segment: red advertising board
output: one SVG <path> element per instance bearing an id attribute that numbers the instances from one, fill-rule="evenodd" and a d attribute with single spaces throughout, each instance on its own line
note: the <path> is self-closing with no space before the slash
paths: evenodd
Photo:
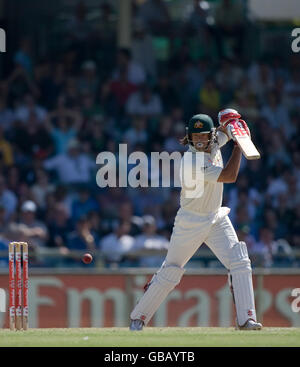
<path id="1" fill-rule="evenodd" d="M 29 277 L 29 327 L 97 327 L 128 326 L 130 311 L 143 292 L 143 286 L 150 276 L 138 275 L 113 274 L 107 275 L 96 274 L 92 275 L 80 274 L 61 275 L 53 274 L 36 274 Z M 149 325 L 156 326 L 233 326 L 235 316 L 231 295 L 228 288 L 226 275 L 185 275 L 180 283 L 158 310 Z M 300 287 L 300 275 L 265 275 L 262 279 L 262 288 L 257 293 L 258 285 L 257 275 L 253 277 L 258 313 L 265 326 L 300 326 L 300 288 L 298 296 L 292 296 L 292 290 Z M 0 288 L 8 289 L 8 276 L 0 274 Z M 8 312 L 0 314 L 1 327 L 8 327 Z"/>

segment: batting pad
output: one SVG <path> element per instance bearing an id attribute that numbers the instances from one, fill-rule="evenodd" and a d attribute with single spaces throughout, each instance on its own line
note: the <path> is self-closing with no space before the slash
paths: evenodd
<path id="1" fill-rule="evenodd" d="M 145 325 L 149 322 L 153 315 L 167 296 L 175 287 L 180 281 L 185 271 L 184 269 L 174 265 L 166 265 L 165 263 L 153 277 L 151 281 L 150 285 L 130 315 L 131 319 L 139 319 L 143 320 Z"/>
<path id="2" fill-rule="evenodd" d="M 256 321 L 256 316 L 252 277 L 251 263 L 248 254 L 247 247 L 245 242 L 238 242 L 231 248 L 231 252 L 230 273 L 232 277 L 232 284 L 236 309 L 238 323 L 240 326 L 244 325 L 246 321 L 250 318 Z"/>

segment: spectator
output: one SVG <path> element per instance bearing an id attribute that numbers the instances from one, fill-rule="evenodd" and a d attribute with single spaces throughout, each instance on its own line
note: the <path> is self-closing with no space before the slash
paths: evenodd
<path id="1" fill-rule="evenodd" d="M 129 213 L 131 219 L 133 215 L 132 204 L 129 202 L 128 195 L 125 188 L 123 188 L 116 186 L 118 187 L 109 187 L 100 191 L 98 195 L 97 200 L 101 209 L 101 212 L 103 216 L 103 221 L 104 221 L 108 231 L 112 230 L 118 222 L 118 217 L 122 211 L 119 207 L 121 202 L 121 209 L 122 209 L 123 205 L 128 208 L 124 209 L 125 214 L 121 216 L 124 217 Z"/>
<path id="2" fill-rule="evenodd" d="M 83 63 L 82 68 L 82 74 L 79 79 L 77 84 L 79 92 L 82 94 L 85 93 L 95 94 L 99 87 L 99 80 L 98 82 L 96 63 L 92 60 L 88 60 Z"/>
<path id="3" fill-rule="evenodd" d="M 252 260 L 256 266 L 271 267 L 273 263 L 273 253 L 275 244 L 274 240 L 273 231 L 266 227 L 260 230 L 259 240 L 257 244 L 255 244 L 252 248 L 252 253 L 249 254 L 252 256 Z"/>
<path id="4" fill-rule="evenodd" d="M 100 245 L 100 249 L 105 258 L 106 265 L 110 267 L 125 264 L 125 258 L 127 254 L 131 251 L 134 245 L 134 238 L 129 234 L 131 226 L 130 222 L 121 222 L 114 232 L 106 236 L 101 240 Z"/>
<path id="5" fill-rule="evenodd" d="M 37 220 L 36 217 L 37 205 L 32 201 L 25 201 L 21 207 L 20 227 L 24 232 L 24 233 L 31 243 L 35 246 L 41 247 L 45 247 L 46 243 L 48 239 L 48 232 L 46 226 L 42 222 Z"/>
<path id="6" fill-rule="evenodd" d="M 159 254 L 155 254 L 155 250 L 159 252 L 159 251 L 166 250 L 169 243 L 166 238 L 157 234 L 156 222 L 154 217 L 149 215 L 143 216 L 143 226 L 142 233 L 136 237 L 134 247 L 132 251 L 138 251 L 145 250 L 146 254 L 145 255 L 141 254 L 138 261 L 138 266 L 143 267 L 160 267 L 165 257 L 165 253 Z M 146 252 L 150 250 L 150 255 Z M 153 250 L 154 254 L 151 254 Z"/>
<path id="7" fill-rule="evenodd" d="M 148 117 L 152 117 L 159 116 L 162 112 L 162 107 L 160 98 L 157 94 L 153 93 L 150 87 L 144 84 L 139 90 L 131 95 L 128 100 L 126 106 L 127 113 L 130 115 L 140 115 Z"/>
<path id="8" fill-rule="evenodd" d="M 96 170 L 96 163 L 89 157 L 85 154 L 80 152 L 80 144 L 77 140 L 73 140 L 69 142 L 67 152 L 53 157 L 46 160 L 44 164 L 45 169 L 50 170 L 55 170 L 58 175 L 58 180 L 64 184 L 87 184 L 91 182 L 92 178 L 92 170 Z"/>
<path id="9" fill-rule="evenodd" d="M 89 221 L 88 221 L 87 217 L 83 216 L 77 222 L 75 231 L 70 233 L 67 240 L 67 248 L 70 250 L 79 250 L 93 252 L 96 250 L 95 235 L 91 230 L 91 226 Z"/>
<path id="10" fill-rule="evenodd" d="M 142 220 L 140 217 L 133 214 L 133 206 L 131 202 L 127 201 L 126 201 L 121 203 L 119 203 L 117 215 L 117 218 L 113 221 L 112 226 L 113 229 L 120 225 L 120 223 L 125 223 L 125 222 L 130 224 L 129 233 L 130 235 L 134 236 L 138 234 L 141 230 L 140 228 L 142 224 Z"/>
<path id="11" fill-rule="evenodd" d="M 15 145 L 25 154 L 30 157 L 42 158 L 46 158 L 51 153 L 53 144 L 52 143 L 51 137 L 44 125 L 39 122 L 38 117 L 34 111 L 32 111 L 29 116 L 26 124 L 15 124 L 14 137 L 13 137 Z"/>
<path id="12" fill-rule="evenodd" d="M 118 51 L 117 60 L 117 67 L 113 74 L 113 79 L 119 79 L 120 77 L 120 73 L 123 72 L 127 71 L 127 80 L 131 83 L 137 85 L 144 83 L 146 79 L 146 75 L 144 70 L 141 65 L 132 60 L 132 56 L 130 51 L 125 48 L 123 48 Z"/>
<path id="13" fill-rule="evenodd" d="M 16 108 L 15 113 L 15 118 L 26 124 L 34 115 L 37 120 L 38 124 L 44 121 L 46 117 L 46 110 L 42 107 L 36 104 L 35 100 L 33 96 L 29 94 L 28 94 L 24 97 L 23 102 L 20 106 Z"/>
<path id="14" fill-rule="evenodd" d="M 45 210 L 47 209 L 46 202 L 46 198 L 48 194 L 54 192 L 55 188 L 54 184 L 49 183 L 49 179 L 48 175 L 44 170 L 40 169 L 38 169 L 36 173 L 36 183 L 33 185 L 31 190 L 34 198 L 34 200 L 41 209 Z"/>
<path id="15" fill-rule="evenodd" d="M 5 209 L 5 218 L 8 219 L 12 217 L 12 216 L 15 212 L 17 205 L 18 200 L 17 199 L 16 194 L 6 188 L 6 185 L 5 180 L 3 176 L 0 176 L 0 203 Z"/>
<path id="16" fill-rule="evenodd" d="M 124 67 L 120 67 L 119 73 L 119 77 L 114 80 L 110 83 L 110 90 L 116 101 L 120 111 L 122 112 L 125 105 L 128 99 L 137 89 L 137 85 L 131 82 L 127 79 L 127 71 Z"/>
<path id="17" fill-rule="evenodd" d="M 66 248 L 68 241 L 68 236 L 72 229 L 69 219 L 69 214 L 64 205 L 58 203 L 55 205 L 53 219 L 49 224 L 49 236 L 48 247 L 56 247 L 62 249 Z M 65 250 L 63 253 L 67 253 Z"/>
<path id="18" fill-rule="evenodd" d="M 84 187 L 82 188 L 81 188 L 78 194 L 78 198 L 73 201 L 72 206 L 72 220 L 75 221 L 84 216 L 87 216 L 89 212 L 94 211 L 98 211 L 99 209 L 97 202 L 92 198 L 88 189 Z"/>
<path id="19" fill-rule="evenodd" d="M 106 234 L 107 230 L 105 227 L 105 224 L 102 218 L 99 213 L 99 210 L 95 211 L 91 210 L 87 215 L 87 217 L 91 226 L 91 231 L 94 233 L 97 240 L 102 237 Z"/>
<path id="20" fill-rule="evenodd" d="M 292 255 L 292 251 L 290 246 L 287 242 L 283 240 L 279 240 L 275 241 L 274 236 L 272 230 L 267 227 L 261 228 L 259 242 L 253 247 L 252 252 L 252 258 L 255 264 L 258 266 L 270 267 L 275 266 L 281 266 L 282 263 L 284 267 L 285 266 L 290 266 L 294 259 Z M 285 257 L 280 256 L 281 254 L 285 254 Z"/>
<path id="21" fill-rule="evenodd" d="M 56 154 L 61 154 L 66 152 L 69 143 L 76 138 L 79 129 L 80 129 L 82 121 L 81 117 L 79 113 L 65 108 L 60 108 L 52 112 L 46 117 L 45 125 L 47 129 L 51 135 L 54 143 L 55 149 Z M 51 120 L 56 120 L 56 124 L 54 125 Z"/>

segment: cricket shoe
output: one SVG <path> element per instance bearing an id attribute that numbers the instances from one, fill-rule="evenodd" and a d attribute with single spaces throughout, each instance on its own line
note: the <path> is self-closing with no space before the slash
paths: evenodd
<path id="1" fill-rule="evenodd" d="M 131 320 L 129 329 L 132 331 L 139 331 L 143 330 L 144 324 L 144 322 L 143 321 L 139 319 L 134 319 L 136 320 Z"/>
<path id="2" fill-rule="evenodd" d="M 255 321 L 251 319 L 248 319 L 245 324 L 241 326 L 236 322 L 236 329 L 239 330 L 261 330 L 262 328 L 262 324 Z"/>

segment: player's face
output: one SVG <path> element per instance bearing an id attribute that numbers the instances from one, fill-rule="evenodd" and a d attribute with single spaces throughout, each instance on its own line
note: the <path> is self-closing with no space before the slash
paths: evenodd
<path id="1" fill-rule="evenodd" d="M 210 152 L 211 149 L 209 145 L 210 135 L 210 133 L 192 133 L 192 140 L 195 148 L 199 151 Z"/>

